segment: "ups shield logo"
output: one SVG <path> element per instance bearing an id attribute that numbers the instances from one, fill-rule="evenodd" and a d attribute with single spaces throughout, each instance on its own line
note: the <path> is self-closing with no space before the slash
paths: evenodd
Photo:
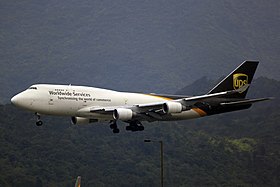
<path id="1" fill-rule="evenodd" d="M 236 74 L 234 74 L 233 77 L 233 87 L 235 90 L 240 88 L 245 85 L 248 84 L 248 76 L 246 74 L 238 73 Z"/>

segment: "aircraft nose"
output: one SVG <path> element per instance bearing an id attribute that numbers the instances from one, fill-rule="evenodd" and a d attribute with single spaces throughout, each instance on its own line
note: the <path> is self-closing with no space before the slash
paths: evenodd
<path id="1" fill-rule="evenodd" d="M 20 95 L 15 95 L 15 96 L 11 98 L 11 103 L 17 106 L 19 105 L 19 99 L 20 101 L 19 96 Z"/>
<path id="2" fill-rule="evenodd" d="M 33 104 L 32 95 L 29 94 L 24 91 L 25 92 L 22 92 L 18 94 L 11 98 L 11 103 L 17 107 L 25 109 L 32 109 L 33 106 L 31 105 Z"/>

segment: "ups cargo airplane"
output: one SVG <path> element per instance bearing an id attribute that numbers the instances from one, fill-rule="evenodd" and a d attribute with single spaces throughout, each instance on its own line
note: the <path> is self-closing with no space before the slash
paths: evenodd
<path id="1" fill-rule="evenodd" d="M 152 94 L 133 93 L 123 92 L 119 92 L 111 90 L 83 86 L 63 85 L 39 84 L 33 85 L 26 90 L 14 96 L 11 101 L 15 106 L 35 112 L 37 119 L 36 125 L 41 126 L 43 123 L 40 118 L 40 114 L 52 115 L 71 116 L 71 120 L 73 124 L 85 124 L 106 121 L 110 122 L 110 127 L 114 133 L 120 133 L 116 122 L 120 120 L 127 123 L 126 130 L 131 131 L 143 131 L 144 127 L 141 122 L 144 121 L 150 122 L 159 121 L 164 121 L 183 120 L 239 110 L 248 109 L 253 103 L 270 99 L 270 98 L 247 99 L 245 98 L 258 64 L 258 61 L 245 61 L 240 65 L 205 95 L 195 96 L 190 97 L 182 95 Z"/>

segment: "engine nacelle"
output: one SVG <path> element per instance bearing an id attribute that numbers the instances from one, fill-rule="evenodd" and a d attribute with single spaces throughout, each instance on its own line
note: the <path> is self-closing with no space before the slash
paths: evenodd
<path id="1" fill-rule="evenodd" d="M 133 111 L 131 109 L 119 108 L 117 109 L 115 109 L 113 113 L 113 117 L 115 120 L 119 120 L 126 121 L 131 120 L 133 116 Z"/>
<path id="2" fill-rule="evenodd" d="M 81 117 L 77 117 L 73 116 L 72 118 L 71 116 L 71 123 L 75 125 L 89 124 L 90 123 L 97 122 L 97 120 L 95 119 L 85 118 Z"/>
<path id="3" fill-rule="evenodd" d="M 164 113 L 169 113 L 167 114 L 174 113 L 178 113 L 182 112 L 183 108 L 182 104 L 177 102 L 167 102 L 163 104 L 163 109 Z"/>

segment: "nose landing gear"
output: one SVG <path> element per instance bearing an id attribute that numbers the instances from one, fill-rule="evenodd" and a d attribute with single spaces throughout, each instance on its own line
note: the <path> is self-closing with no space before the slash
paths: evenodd
<path id="1" fill-rule="evenodd" d="M 43 122 L 42 122 L 40 114 L 39 114 L 36 112 L 35 114 L 37 117 L 36 125 L 38 126 L 42 126 L 43 124 Z"/>

